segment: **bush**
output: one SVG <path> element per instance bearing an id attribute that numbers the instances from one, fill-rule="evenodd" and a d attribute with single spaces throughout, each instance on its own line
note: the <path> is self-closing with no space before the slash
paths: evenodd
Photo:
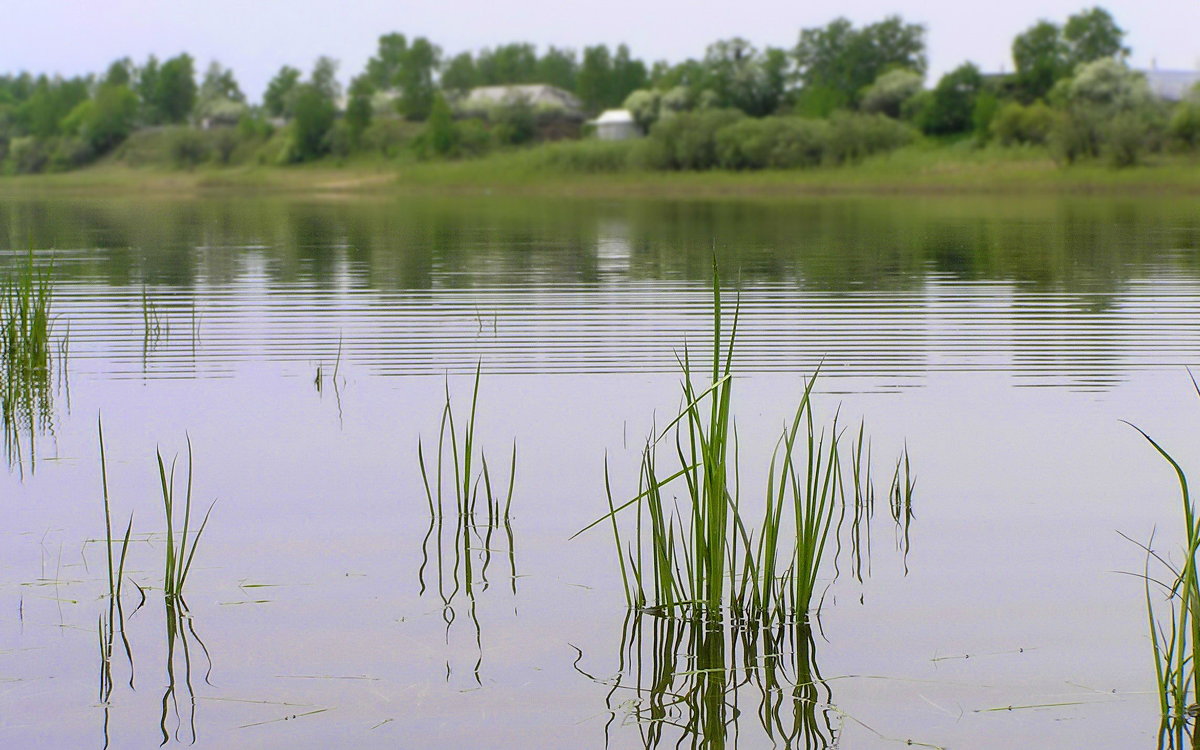
<path id="1" fill-rule="evenodd" d="M 390 158 L 396 156 L 409 146 L 420 130 L 420 126 L 395 117 L 375 117 L 363 131 L 360 142 L 363 149 L 380 153 Z"/>
<path id="2" fill-rule="evenodd" d="M 654 125 L 642 151 L 642 158 L 648 167 L 663 169 L 708 169 L 718 165 L 716 141 L 717 131 L 744 118 L 739 110 L 716 109 L 696 112 L 679 113 L 662 119 Z"/>
<path id="3" fill-rule="evenodd" d="M 876 115 L 839 112 L 829 118 L 829 139 L 825 156 L 827 162 L 835 164 L 853 162 L 876 153 L 890 151 L 913 142 L 918 135 L 910 126 L 882 115 Z"/>
<path id="4" fill-rule="evenodd" d="M 62 137 L 53 140 L 53 147 L 48 166 L 51 171 L 66 171 L 84 166 L 96 158 L 97 152 L 90 140 L 80 137 Z"/>
<path id="5" fill-rule="evenodd" d="M 721 167 L 728 169 L 796 168 L 819 165 L 825 154 L 829 140 L 829 125 L 825 121 L 794 117 L 769 117 L 760 119 L 746 119 L 721 128 L 716 134 L 717 159 Z"/>
<path id="6" fill-rule="evenodd" d="M 1150 146 L 1150 125 L 1144 118 L 1133 112 L 1123 112 L 1118 114 L 1104 125 L 1102 149 L 1110 164 L 1115 167 L 1128 167 L 1137 165 L 1141 160 L 1144 153 Z"/>
<path id="7" fill-rule="evenodd" d="M 1168 134 L 1177 145 L 1186 149 L 1196 149 L 1200 144 L 1200 103 L 1192 101 L 1184 101 L 1177 105 L 1168 125 Z"/>
<path id="8" fill-rule="evenodd" d="M 1079 111 L 1058 113 L 1048 136 L 1048 142 L 1055 159 L 1062 164 L 1071 164 L 1083 158 L 1098 156 L 1100 143 L 1097 119 L 1085 110 Z"/>
<path id="9" fill-rule="evenodd" d="M 1002 145 L 1030 144 L 1045 145 L 1049 140 L 1051 132 L 1055 128 L 1056 114 L 1050 107 L 1039 101 L 1027 106 L 1014 102 L 1010 102 L 1001 107 L 993 119 L 989 127 L 990 134 Z"/>
<path id="10" fill-rule="evenodd" d="M 516 97 L 494 108 L 488 117 L 494 124 L 494 135 L 500 143 L 508 145 L 521 145 L 533 141 L 537 134 L 537 120 L 534 109 L 528 100 L 521 97 Z"/>
<path id="11" fill-rule="evenodd" d="M 634 141 L 614 141 L 584 140 L 579 141 L 550 144 L 530 152 L 536 154 L 537 165 L 540 167 L 578 173 L 610 173 L 625 170 L 630 164 Z"/>
<path id="12" fill-rule="evenodd" d="M 209 159 L 211 151 L 210 145 L 204 133 L 191 128 L 180 128 L 172 134 L 170 142 L 170 158 L 175 167 L 191 169 Z"/>
<path id="13" fill-rule="evenodd" d="M 883 114 L 895 118 L 900 118 L 905 103 L 922 91 L 924 78 L 921 74 L 905 69 L 894 69 L 879 76 L 863 93 L 860 104 L 860 109 L 865 112 Z"/>
<path id="14" fill-rule="evenodd" d="M 44 171 L 49 164 L 51 153 L 45 142 L 33 136 L 26 136 L 12 139 L 10 143 L 8 161 L 9 169 L 18 174 L 30 174 Z"/>
<path id="15" fill-rule="evenodd" d="M 458 136 L 457 154 L 466 157 L 474 157 L 483 155 L 490 151 L 493 145 L 493 137 L 483 120 L 471 118 L 454 123 Z"/>

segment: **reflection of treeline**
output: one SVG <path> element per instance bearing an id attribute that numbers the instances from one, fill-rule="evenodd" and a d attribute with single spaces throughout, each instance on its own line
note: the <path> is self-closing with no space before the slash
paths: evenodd
<path id="1" fill-rule="evenodd" d="M 603 279 L 596 250 L 600 242 L 623 244 L 628 255 L 620 273 L 636 279 L 708 279 L 714 242 L 729 273 L 748 281 L 790 281 L 824 289 L 911 288 L 931 273 L 969 279 L 1004 279 L 1056 286 L 1065 290 L 1103 293 L 1166 266 L 1193 278 L 1200 272 L 1196 254 L 1173 251 L 1200 247 L 1200 231 L 1191 202 L 1166 200 L 1010 198 L 1001 203 L 981 197 L 918 202 L 889 198 L 794 201 L 638 201 L 623 203 L 434 198 L 401 200 L 303 201 L 280 199 L 159 201 L 148 211 L 145 201 L 8 201 L 0 210 L 0 234 L 37 247 L 96 247 L 104 250 L 55 266 L 58 281 L 81 279 L 134 288 L 236 283 L 253 270 L 274 281 L 334 288 L 350 283 L 380 290 L 482 285 L 532 274 L 566 283 L 596 283 Z M 438 268 L 458 268 L 454 275 L 439 275 Z"/>
<path id="2" fill-rule="evenodd" d="M 100 75 L 63 79 L 25 73 L 0 77 L 0 162 L 9 173 L 72 169 L 115 149 L 130 163 L 291 163 L 328 155 L 473 156 L 500 147 L 574 134 L 577 129 L 549 127 L 543 104 L 518 97 L 501 100 L 485 114 L 454 109 L 472 87 L 544 83 L 575 95 L 581 116 L 622 105 L 639 127 L 661 141 L 688 141 L 681 155 L 649 149 L 638 164 L 662 168 L 754 168 L 836 163 L 903 144 L 920 134 L 938 138 L 971 135 L 979 142 L 1048 147 L 1062 163 L 1102 156 L 1118 166 L 1136 163 L 1152 150 L 1194 150 L 1200 143 L 1200 91 L 1171 104 L 1153 96 L 1144 78 L 1127 67 L 1124 32 L 1104 9 L 1092 8 L 1073 15 L 1061 26 L 1042 20 L 1017 36 L 1012 44 L 1013 74 L 986 75 L 969 62 L 951 71 L 927 89 L 925 28 L 894 16 L 859 28 L 844 19 L 801 31 L 794 48 L 759 48 L 739 37 L 713 42 L 700 57 L 675 63 L 638 60 L 626 46 L 595 45 L 576 50 L 516 43 L 449 55 L 428 39 L 395 33 L 381 36 L 376 53 L 343 89 L 334 59 L 319 57 L 309 76 L 285 65 L 270 82 L 259 104 L 249 103 L 230 70 L 213 61 L 197 84 L 194 59 L 185 53 L 160 63 L 154 56 L 140 65 L 124 57 Z M 715 139 L 711 123 L 739 114 L 749 119 Z M 592 152 L 573 157 L 595 167 Z M 612 148 L 597 157 L 612 162 Z"/>

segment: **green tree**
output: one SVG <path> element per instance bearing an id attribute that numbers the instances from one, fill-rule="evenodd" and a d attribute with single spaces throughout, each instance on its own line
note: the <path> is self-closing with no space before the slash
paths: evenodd
<path id="1" fill-rule="evenodd" d="M 298 69 L 285 65 L 280 70 L 270 81 L 264 94 L 263 105 L 267 112 L 274 117 L 290 117 L 292 113 L 291 101 L 295 90 L 301 78 L 301 73 Z"/>
<path id="2" fill-rule="evenodd" d="M 465 92 L 481 84 L 481 78 L 473 56 L 470 52 L 462 52 L 452 58 L 444 65 L 440 80 L 442 88 L 449 91 Z"/>
<path id="3" fill-rule="evenodd" d="M 450 108 L 443 96 L 439 92 L 434 98 L 423 135 L 423 139 L 429 149 L 435 154 L 441 156 L 451 155 L 457 147 L 459 138 Z"/>
<path id="4" fill-rule="evenodd" d="M 476 59 L 480 78 L 480 85 L 522 84 L 535 82 L 538 62 L 535 45 L 528 43 L 511 43 L 493 48 L 482 50 Z"/>
<path id="5" fill-rule="evenodd" d="M 436 91 L 434 80 L 434 75 L 440 60 L 440 49 L 423 37 L 417 37 L 411 44 L 396 79 L 400 93 L 399 107 L 409 120 L 423 120 L 429 117 Z"/>
<path id="6" fill-rule="evenodd" d="M 880 75 L 863 93 L 860 104 L 862 110 L 869 113 L 880 113 L 895 118 L 899 118 L 905 103 L 921 92 L 925 76 L 914 71 L 903 69 L 894 69 Z"/>
<path id="7" fill-rule="evenodd" d="M 848 19 L 839 18 L 822 28 L 803 29 L 793 53 L 804 89 L 813 91 L 809 96 L 856 105 L 863 89 L 875 81 L 879 75 L 891 68 L 906 68 L 922 74 L 926 71 L 925 28 L 917 24 L 906 24 L 898 15 L 857 29 Z"/>
<path id="8" fill-rule="evenodd" d="M 744 38 L 734 38 L 713 43 L 707 48 L 704 60 L 705 72 L 702 89 L 713 92 L 717 106 L 736 108 L 752 116 L 760 117 L 770 114 L 777 109 L 782 98 L 785 75 L 780 66 L 786 66 L 786 58 L 780 50 L 772 58 L 760 52 Z"/>
<path id="9" fill-rule="evenodd" d="M 132 86 L 134 79 L 136 69 L 132 61 L 129 57 L 123 57 L 111 63 L 104 76 L 102 82 L 104 85 L 115 86 Z"/>
<path id="10" fill-rule="evenodd" d="M 328 92 L 313 82 L 298 85 L 295 91 L 293 105 L 293 150 L 292 159 L 296 161 L 310 160 L 326 153 L 329 145 L 327 137 L 335 121 L 336 113 L 332 99 L 328 96 Z"/>
<path id="11" fill-rule="evenodd" d="M 627 45 L 621 44 L 617 49 L 612 60 L 612 68 L 603 103 L 604 107 L 616 107 L 632 92 L 645 86 L 648 81 L 648 73 L 644 62 L 633 57 Z"/>
<path id="12" fill-rule="evenodd" d="M 45 139 L 59 134 L 62 120 L 84 101 L 88 100 L 88 81 L 80 78 L 64 79 L 40 76 L 33 85 L 31 93 L 15 110 L 13 117 L 18 128 L 22 133 Z"/>
<path id="13" fill-rule="evenodd" d="M 357 146 L 362 134 L 370 124 L 373 114 L 372 97 L 375 92 L 372 82 L 364 75 L 352 80 L 348 90 L 349 98 L 344 118 L 352 146 Z"/>
<path id="14" fill-rule="evenodd" d="M 1012 55 L 1016 71 L 1016 84 L 1025 102 L 1045 97 L 1058 80 L 1070 72 L 1067 56 L 1068 51 L 1059 26 L 1049 21 L 1042 20 L 1017 36 L 1012 44 Z"/>
<path id="15" fill-rule="evenodd" d="M 245 97 L 235 79 L 232 70 L 224 67 L 214 60 L 206 71 L 198 92 L 195 111 L 198 118 L 217 118 L 230 124 L 236 123 L 248 109 L 245 103 Z"/>
<path id="16" fill-rule="evenodd" d="M 160 120 L 160 116 L 157 110 L 157 91 L 160 65 L 156 57 L 151 55 L 143 66 L 138 69 L 134 89 L 139 97 L 141 108 L 141 117 L 146 123 L 157 124 Z"/>
<path id="17" fill-rule="evenodd" d="M 535 75 L 537 82 L 546 83 L 570 91 L 575 91 L 578 64 L 574 50 L 562 49 L 551 46 L 546 51 L 538 60 Z"/>
<path id="18" fill-rule="evenodd" d="M 577 93 L 586 110 L 594 112 L 604 108 L 611 88 L 609 81 L 612 75 L 612 59 L 607 45 L 597 45 L 584 48 L 581 66 L 577 78 Z"/>
<path id="19" fill-rule="evenodd" d="M 947 135 L 967 132 L 975 128 L 974 115 L 976 100 L 983 88 L 983 78 L 978 68 L 970 63 L 965 63 L 942 77 L 933 92 L 919 118 L 920 127 L 927 133 L 938 135 Z"/>
<path id="20" fill-rule="evenodd" d="M 93 98 L 78 105 L 64 123 L 64 130 L 81 137 L 98 154 L 106 152 L 120 143 L 132 132 L 138 114 L 139 102 L 137 95 L 125 85 L 106 84 L 101 84 Z"/>
<path id="21" fill-rule="evenodd" d="M 404 34 L 398 33 L 391 33 L 379 37 L 376 54 L 368 60 L 365 75 L 376 90 L 385 91 L 391 90 L 396 87 L 396 82 L 408 52 L 408 41 Z"/>
<path id="22" fill-rule="evenodd" d="M 194 62 L 190 55 L 183 53 L 164 62 L 158 72 L 154 93 L 154 110 L 164 123 L 178 123 L 186 121 L 191 115 L 196 102 L 197 92 L 194 70 Z"/>
<path id="23" fill-rule="evenodd" d="M 310 77 L 310 83 L 322 97 L 332 104 L 336 102 L 341 96 L 341 88 L 336 76 L 338 65 L 337 61 L 327 56 L 319 56 L 316 61 Z"/>
<path id="24" fill-rule="evenodd" d="M 1094 7 L 1070 16 L 1062 32 L 1068 67 L 1072 71 L 1079 65 L 1104 58 L 1117 58 L 1124 59 L 1129 53 L 1129 49 L 1123 46 L 1124 32 L 1107 11 L 1099 7 Z"/>

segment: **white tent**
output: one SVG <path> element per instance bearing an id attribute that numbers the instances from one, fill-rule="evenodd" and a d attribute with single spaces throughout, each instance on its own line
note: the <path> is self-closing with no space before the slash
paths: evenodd
<path id="1" fill-rule="evenodd" d="M 602 140 L 624 140 L 639 137 L 642 133 L 629 110 L 621 109 L 611 109 L 603 112 L 599 117 L 592 121 L 598 138 Z"/>

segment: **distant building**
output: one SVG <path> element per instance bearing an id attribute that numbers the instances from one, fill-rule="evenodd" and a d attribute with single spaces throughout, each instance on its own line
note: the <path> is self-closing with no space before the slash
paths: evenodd
<path id="1" fill-rule="evenodd" d="M 597 118 L 590 123 L 594 125 L 597 138 L 612 141 L 625 140 L 640 137 L 642 133 L 630 111 L 625 109 L 611 109 L 605 111 Z"/>
<path id="2" fill-rule="evenodd" d="M 1171 101 L 1181 101 L 1193 87 L 1200 83 L 1200 71 L 1172 70 L 1151 69 L 1140 71 L 1145 77 L 1153 93 L 1160 98 Z"/>
<path id="3" fill-rule="evenodd" d="M 547 84 L 531 84 L 476 87 L 457 103 L 457 108 L 462 115 L 486 117 L 494 108 L 522 102 L 529 104 L 539 114 L 550 115 L 579 120 L 583 120 L 583 109 L 581 101 L 568 91 Z"/>

